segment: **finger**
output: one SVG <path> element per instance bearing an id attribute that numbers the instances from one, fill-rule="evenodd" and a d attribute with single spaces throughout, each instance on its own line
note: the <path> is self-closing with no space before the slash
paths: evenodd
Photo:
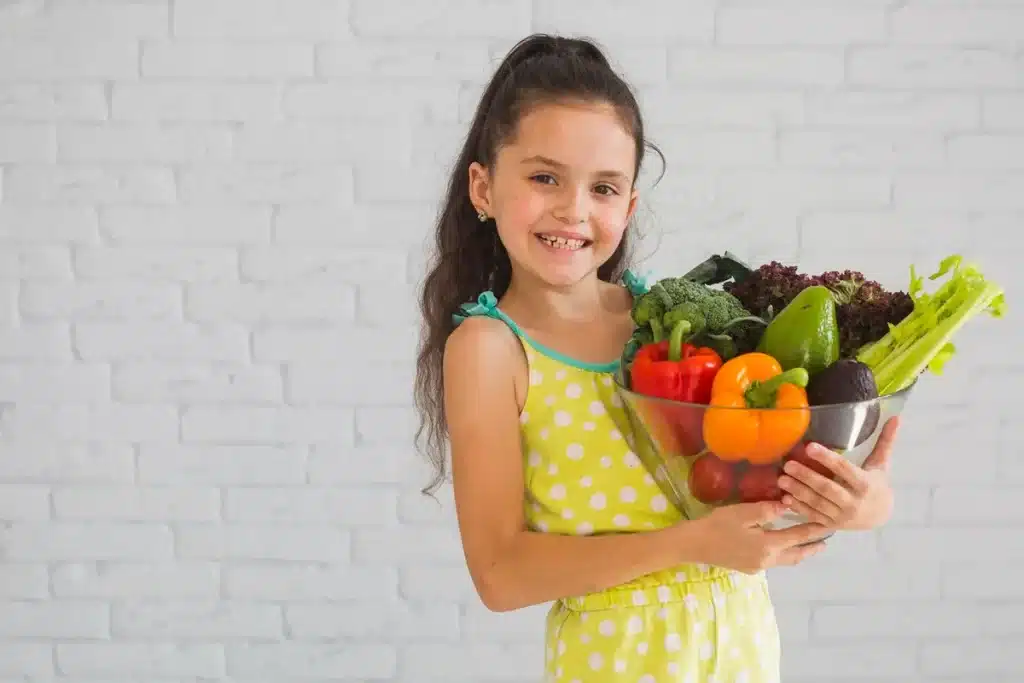
<path id="1" fill-rule="evenodd" d="M 766 531 L 769 536 L 769 542 L 778 548 L 786 548 L 820 540 L 832 527 L 814 522 L 807 522 L 783 529 Z"/>
<path id="2" fill-rule="evenodd" d="M 844 482 L 856 493 L 862 492 L 867 484 L 864 471 L 842 456 L 819 444 L 812 443 L 807 446 L 807 453 L 811 458 L 825 466 Z M 800 478 L 806 481 L 813 474 L 817 474 L 811 468 L 807 467 L 796 461 L 792 460 L 786 464 L 785 470 L 788 474 L 794 471 L 800 474 Z M 830 480 L 819 476 L 823 483 L 827 482 L 834 485 Z"/>
<path id="3" fill-rule="evenodd" d="M 819 553 L 826 547 L 826 540 L 818 540 L 800 546 L 789 548 L 782 552 L 779 557 L 779 564 L 791 566 L 799 563 L 810 557 Z"/>
<path id="4" fill-rule="evenodd" d="M 783 498 L 783 503 L 787 505 L 794 513 L 801 515 L 809 521 L 827 526 L 836 524 L 836 519 L 817 509 L 813 508 L 805 503 L 788 495 Z"/>
<path id="5" fill-rule="evenodd" d="M 865 461 L 864 466 L 865 469 L 879 469 L 888 470 L 896 434 L 899 428 L 900 420 L 899 416 L 894 416 L 887 421 L 874 448 Z"/>
<path id="6" fill-rule="evenodd" d="M 731 509 L 733 513 L 737 514 L 741 521 L 745 522 L 750 526 L 760 526 L 780 517 L 786 510 L 785 506 L 779 501 L 762 501 L 750 503 L 741 503 L 730 506 L 725 509 Z"/>
<path id="7" fill-rule="evenodd" d="M 808 477 L 811 485 L 790 476 L 784 475 L 779 478 L 779 487 L 792 497 L 819 511 L 830 518 L 836 518 L 841 514 L 842 510 L 852 502 L 852 497 L 850 493 L 834 482 L 812 472 L 814 478 Z"/>

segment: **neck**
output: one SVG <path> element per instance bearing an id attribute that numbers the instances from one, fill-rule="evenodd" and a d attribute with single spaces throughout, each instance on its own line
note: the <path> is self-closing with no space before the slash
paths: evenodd
<path id="1" fill-rule="evenodd" d="M 526 303 L 542 317 L 553 316 L 563 320 L 579 322 L 593 321 L 607 311 L 606 290 L 603 283 L 595 275 L 573 285 L 561 287 L 551 285 L 531 276 L 517 273 L 511 280 L 505 297 L 518 305 Z"/>

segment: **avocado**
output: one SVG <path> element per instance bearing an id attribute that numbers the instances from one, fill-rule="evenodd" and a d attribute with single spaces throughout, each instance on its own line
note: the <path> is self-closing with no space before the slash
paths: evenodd
<path id="1" fill-rule="evenodd" d="M 809 403 L 813 408 L 806 440 L 815 441 L 830 448 L 848 450 L 862 444 L 877 428 L 880 416 L 880 407 L 878 401 L 871 401 L 879 396 L 875 376 L 868 366 L 852 358 L 837 360 L 811 378 L 806 389 Z M 866 402 L 861 406 L 841 405 Z"/>
<path id="2" fill-rule="evenodd" d="M 799 367 L 805 368 L 811 378 L 839 359 L 839 333 L 835 297 L 826 286 L 815 285 L 804 288 L 775 316 L 765 329 L 758 344 L 757 350 L 769 354 L 778 360 L 784 371 Z"/>

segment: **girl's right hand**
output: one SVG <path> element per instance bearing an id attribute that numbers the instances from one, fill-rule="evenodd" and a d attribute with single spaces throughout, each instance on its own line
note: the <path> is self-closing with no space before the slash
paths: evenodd
<path id="1" fill-rule="evenodd" d="M 830 530 L 827 526 L 814 523 L 807 523 L 779 530 L 767 530 L 762 525 L 777 518 L 787 510 L 780 502 L 766 501 L 764 502 L 735 504 L 715 509 L 706 516 L 690 523 L 695 531 L 699 529 L 697 543 L 701 562 L 750 574 L 776 566 L 795 565 L 822 550 L 825 545 L 823 538 Z"/>

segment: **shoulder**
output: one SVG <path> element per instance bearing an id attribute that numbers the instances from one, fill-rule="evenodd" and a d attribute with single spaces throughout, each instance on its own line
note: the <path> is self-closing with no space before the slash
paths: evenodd
<path id="1" fill-rule="evenodd" d="M 461 322 L 449 336 L 445 346 L 445 356 L 459 359 L 475 357 L 489 358 L 499 354 L 504 358 L 518 347 L 518 339 L 505 322 L 486 316 L 481 315 L 470 317 Z"/>
<path id="2" fill-rule="evenodd" d="M 461 322 L 449 336 L 444 348 L 444 374 L 447 382 L 457 389 L 480 389 L 502 385 L 514 386 L 519 378 L 526 375 L 525 356 L 519 339 L 505 322 L 486 316 L 473 316 Z"/>

